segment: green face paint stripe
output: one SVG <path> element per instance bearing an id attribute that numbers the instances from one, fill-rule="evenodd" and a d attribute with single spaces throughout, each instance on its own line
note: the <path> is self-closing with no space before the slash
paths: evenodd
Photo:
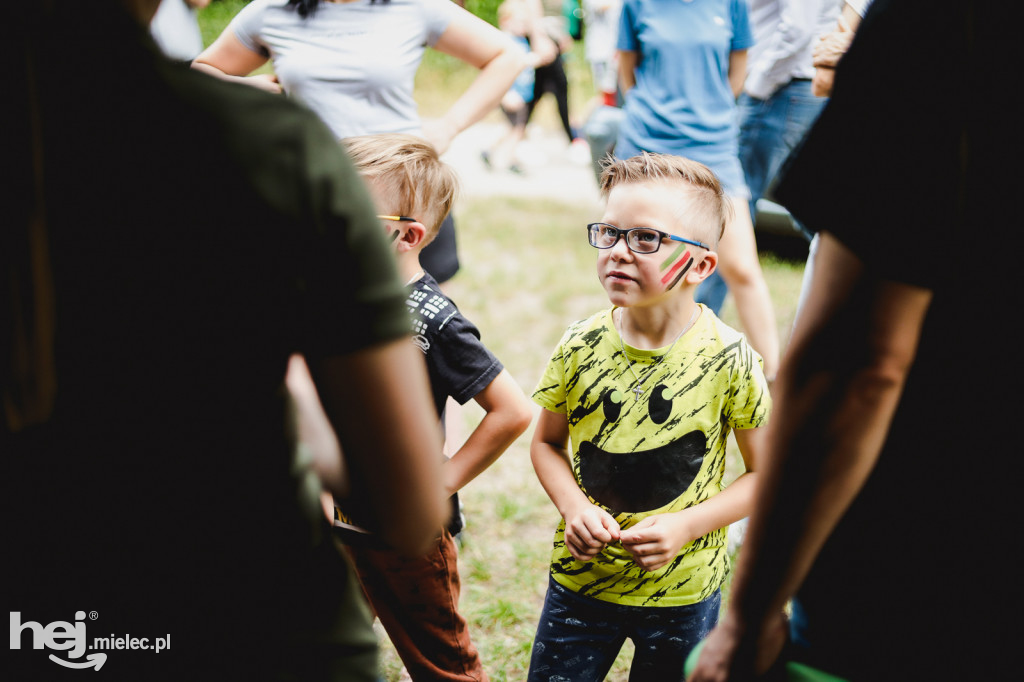
<path id="1" fill-rule="evenodd" d="M 671 256 L 663 262 L 659 269 L 662 270 L 672 266 L 679 257 L 687 250 L 687 246 L 685 243 L 681 243 Z"/>

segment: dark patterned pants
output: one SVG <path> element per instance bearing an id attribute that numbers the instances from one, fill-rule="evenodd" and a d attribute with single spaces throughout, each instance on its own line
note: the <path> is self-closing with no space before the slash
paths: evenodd
<path id="1" fill-rule="evenodd" d="M 691 649 L 707 636 L 717 622 L 721 596 L 719 591 L 698 604 L 673 607 L 642 607 L 613 604 L 577 594 L 551 580 L 533 645 L 528 682 L 599 682 L 604 679 L 627 638 L 633 640 L 635 651 L 629 679 L 636 682 L 683 680 L 685 660 Z"/>

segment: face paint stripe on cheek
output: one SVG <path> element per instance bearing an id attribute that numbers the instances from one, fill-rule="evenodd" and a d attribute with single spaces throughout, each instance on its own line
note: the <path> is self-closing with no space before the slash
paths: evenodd
<path id="1" fill-rule="evenodd" d="M 661 279 L 661 283 L 665 284 L 671 280 L 677 273 L 679 269 L 693 261 L 688 250 L 682 254 L 679 260 L 675 261 L 669 270 Z"/>
<path id="2" fill-rule="evenodd" d="M 694 261 L 692 258 L 686 264 L 679 272 L 673 281 L 665 289 L 670 290 L 675 287 L 678 283 L 689 270 Z"/>
<path id="3" fill-rule="evenodd" d="M 658 269 L 663 270 L 669 267 L 676 267 L 672 264 L 677 264 L 680 259 L 685 259 L 689 254 L 686 244 L 681 244 L 661 265 Z"/>

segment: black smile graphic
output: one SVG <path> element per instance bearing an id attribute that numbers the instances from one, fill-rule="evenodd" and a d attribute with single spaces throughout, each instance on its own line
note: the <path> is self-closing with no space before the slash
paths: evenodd
<path id="1" fill-rule="evenodd" d="M 684 493 L 692 483 L 700 469 L 706 450 L 706 437 L 701 431 L 693 431 L 674 441 L 654 449 L 624 453 L 612 453 L 601 449 L 588 440 L 581 443 L 579 450 L 581 481 L 586 492 L 596 501 L 616 512 L 640 512 L 653 510 L 664 506 Z"/>

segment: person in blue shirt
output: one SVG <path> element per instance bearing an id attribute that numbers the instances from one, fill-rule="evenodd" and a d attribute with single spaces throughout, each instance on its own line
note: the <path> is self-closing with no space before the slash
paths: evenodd
<path id="1" fill-rule="evenodd" d="M 738 128 L 735 98 L 741 92 L 746 72 L 746 50 L 753 45 L 746 0 L 625 0 L 621 13 L 618 37 L 620 87 L 625 95 L 624 114 L 614 152 L 616 158 L 625 159 L 644 151 L 682 156 L 707 165 L 718 177 L 734 205 L 734 218 L 727 228 L 719 246 L 721 274 L 734 294 L 739 317 L 752 345 L 763 357 L 766 377 L 773 378 L 778 366 L 779 343 L 774 312 L 758 258 L 747 203 L 750 195 L 738 156 Z"/>

